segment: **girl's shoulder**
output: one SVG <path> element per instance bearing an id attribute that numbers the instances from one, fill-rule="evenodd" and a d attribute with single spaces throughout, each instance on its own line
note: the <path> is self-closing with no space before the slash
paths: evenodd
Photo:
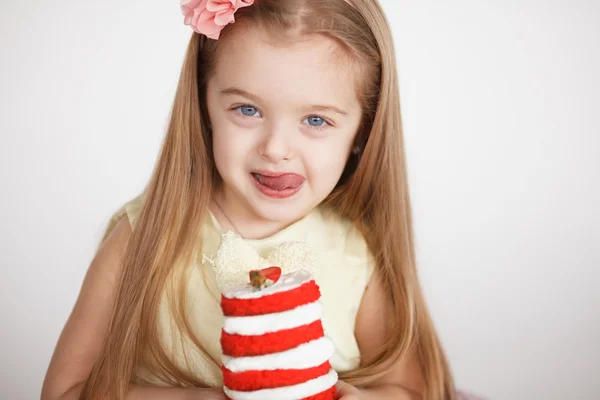
<path id="1" fill-rule="evenodd" d="M 130 226 L 133 227 L 141 211 L 142 206 L 144 197 L 144 191 L 142 193 L 124 203 L 118 210 L 113 213 L 109 221 L 108 226 L 104 234 L 103 241 L 105 240 L 110 233 L 116 226 L 119 221 L 123 216 L 127 216 Z"/>
<path id="2" fill-rule="evenodd" d="M 123 205 L 119 211 L 123 214 L 127 215 L 128 218 L 131 225 L 133 226 L 139 215 L 141 211 L 142 206 L 145 195 L 145 192 L 143 192 L 132 199 L 128 201 Z"/>

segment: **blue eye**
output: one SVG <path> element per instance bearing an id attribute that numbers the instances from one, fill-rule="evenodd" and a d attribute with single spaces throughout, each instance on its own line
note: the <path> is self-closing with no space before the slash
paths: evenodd
<path id="1" fill-rule="evenodd" d="M 234 110 L 239 110 L 239 111 L 242 115 L 247 117 L 251 117 L 255 116 L 258 111 L 255 107 L 247 105 L 243 105 L 243 106 L 238 107 Z"/>
<path id="2" fill-rule="evenodd" d="M 308 124 L 312 127 L 317 128 L 321 128 L 326 125 L 328 125 L 328 124 L 323 118 L 316 116 L 310 116 L 304 121 L 308 121 Z"/>

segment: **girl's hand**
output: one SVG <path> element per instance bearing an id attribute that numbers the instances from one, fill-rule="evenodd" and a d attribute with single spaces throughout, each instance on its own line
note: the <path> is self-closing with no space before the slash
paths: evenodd
<path id="1" fill-rule="evenodd" d="M 337 399 L 340 400 L 360 400 L 360 390 L 355 387 L 351 385 L 340 380 L 336 385 L 336 388 L 338 396 Z"/>

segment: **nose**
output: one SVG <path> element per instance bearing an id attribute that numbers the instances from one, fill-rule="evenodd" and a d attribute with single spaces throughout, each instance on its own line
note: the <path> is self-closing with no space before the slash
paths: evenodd
<path id="1" fill-rule="evenodd" d="M 291 152 L 291 146 L 289 134 L 287 134 L 285 129 L 275 127 L 266 133 L 260 144 L 259 149 L 260 155 L 264 158 L 273 163 L 289 160 L 292 157 Z"/>

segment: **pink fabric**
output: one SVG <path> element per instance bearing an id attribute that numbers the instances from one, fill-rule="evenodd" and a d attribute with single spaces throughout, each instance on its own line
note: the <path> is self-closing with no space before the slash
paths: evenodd
<path id="1" fill-rule="evenodd" d="M 234 13 L 240 8 L 249 6 L 253 4 L 255 0 L 181 0 L 181 10 L 184 17 L 184 24 L 191 26 L 194 31 L 203 34 L 212 39 L 218 40 L 221 31 L 226 25 L 235 21 Z"/>

